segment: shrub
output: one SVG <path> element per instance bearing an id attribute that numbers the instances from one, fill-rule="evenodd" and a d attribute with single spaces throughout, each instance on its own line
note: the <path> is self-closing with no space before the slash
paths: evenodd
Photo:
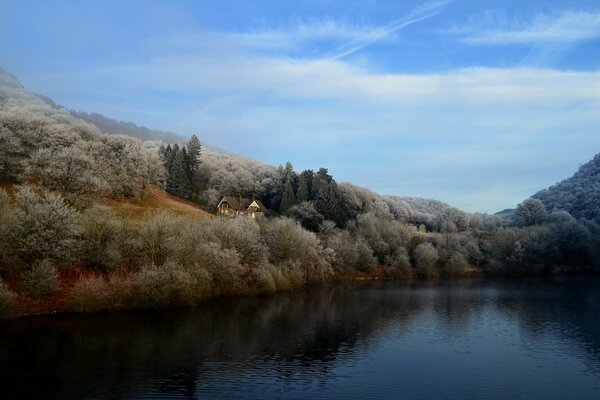
<path id="1" fill-rule="evenodd" d="M 2 318 L 10 315 L 16 305 L 16 294 L 7 288 L 0 278 L 0 318 Z"/>
<path id="2" fill-rule="evenodd" d="M 358 271 L 367 272 L 371 271 L 376 262 L 374 255 L 372 250 L 364 239 L 352 237 L 347 231 L 343 231 L 335 235 L 330 239 L 328 244 L 335 251 L 335 258 L 334 265 L 338 270 L 349 271 L 353 269 Z"/>
<path id="3" fill-rule="evenodd" d="M 158 308 L 193 304 L 194 299 L 193 294 L 193 288 L 191 276 L 182 266 L 177 263 L 172 261 L 168 261 L 163 266 L 146 266 L 133 276 L 132 281 L 132 300 L 134 307 L 143 308 Z"/>
<path id="4" fill-rule="evenodd" d="M 83 260 L 94 266 L 98 266 L 107 270 L 112 270 L 122 261 L 119 252 L 116 248 L 115 242 L 118 234 L 121 230 L 121 225 L 119 220 L 110 207 L 95 205 L 83 213 L 80 219 L 79 224 L 83 248 Z"/>
<path id="5" fill-rule="evenodd" d="M 78 281 L 70 291 L 69 298 L 73 310 L 80 312 L 92 312 L 104 309 L 109 308 L 109 298 L 110 290 L 105 280 L 99 276 L 89 276 Z"/>
<path id="6" fill-rule="evenodd" d="M 178 219 L 171 215 L 164 213 L 148 218 L 140 229 L 140 236 L 142 241 L 142 245 L 147 261 L 152 265 L 160 265 L 168 258 L 170 249 L 169 244 L 177 235 L 178 229 L 178 223 L 183 224 Z"/>
<path id="7" fill-rule="evenodd" d="M 55 293 L 59 289 L 60 280 L 58 272 L 55 266 L 49 261 L 49 260 L 45 259 L 35 263 L 31 269 L 31 270 L 24 273 L 23 282 L 24 287 L 31 296 L 37 299 L 49 296 Z"/>
<path id="8" fill-rule="evenodd" d="M 435 269 L 439 256 L 437 249 L 433 245 L 429 243 L 422 243 L 417 246 L 414 251 L 415 264 L 417 271 L 418 275 L 422 277 L 430 277 L 435 276 L 436 272 Z"/>
<path id="9" fill-rule="evenodd" d="M 253 290 L 257 293 L 271 293 L 276 292 L 277 288 L 275 280 L 272 274 L 272 269 L 268 266 L 259 266 L 252 269 L 251 273 L 252 285 Z"/>
<path id="10" fill-rule="evenodd" d="M 212 278 L 212 287 L 216 294 L 224 293 L 228 294 L 243 293 L 245 284 L 244 279 L 245 269 L 240 262 L 240 257 L 237 251 L 233 249 L 225 249 L 216 243 L 205 243 L 198 246 L 196 250 L 198 257 L 198 267 L 207 270 Z"/>
<path id="11" fill-rule="evenodd" d="M 241 265 L 248 267 L 262 265 L 267 261 L 268 255 L 268 249 L 261 239 L 259 224 L 250 218 L 237 218 L 233 220 L 221 219 L 210 221 L 205 224 L 206 230 L 205 241 L 218 241 L 224 249 L 235 249 L 239 255 Z"/>
<path id="12" fill-rule="evenodd" d="M 444 267 L 444 272 L 451 276 L 455 276 L 464 275 L 466 271 L 468 265 L 466 260 L 464 256 L 460 253 L 455 253 L 451 255 L 451 256 Z"/>

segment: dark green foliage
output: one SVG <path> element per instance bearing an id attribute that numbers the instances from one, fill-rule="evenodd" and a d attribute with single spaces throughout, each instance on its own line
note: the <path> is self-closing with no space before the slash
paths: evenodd
<path id="1" fill-rule="evenodd" d="M 312 182 L 314 174 L 312 170 L 306 170 L 301 173 L 299 177 L 299 181 L 298 188 L 296 196 L 298 202 L 308 201 L 315 200 L 311 198 L 312 188 Z"/>
<path id="2" fill-rule="evenodd" d="M 324 217 L 317 212 L 312 202 L 304 201 L 292 207 L 288 210 L 287 215 L 288 215 L 301 223 L 303 227 L 313 232 L 317 232 L 321 229 L 321 225 L 324 221 Z"/>
<path id="3" fill-rule="evenodd" d="M 180 148 L 177 144 L 164 146 L 160 146 L 159 151 L 163 159 L 163 163 L 166 173 L 166 187 L 167 192 L 186 199 L 194 199 L 198 197 L 202 178 L 199 173 L 199 169 L 201 150 L 201 145 L 196 135 L 193 135 L 188 143 L 187 147 Z"/>
<path id="4" fill-rule="evenodd" d="M 284 214 L 286 212 L 297 203 L 296 198 L 294 191 L 293 186 L 291 179 L 288 179 L 284 185 L 284 189 L 280 206 L 280 212 Z"/>

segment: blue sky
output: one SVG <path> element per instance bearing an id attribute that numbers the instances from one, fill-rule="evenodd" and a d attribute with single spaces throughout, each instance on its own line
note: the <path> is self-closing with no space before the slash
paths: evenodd
<path id="1" fill-rule="evenodd" d="M 593 1 L 456 0 L 452 1 L 305 0 L 300 2 L 276 1 L 102 1 L 0 1 L 0 66 L 17 76 L 31 90 L 49 96 L 69 108 L 97 113 L 188 136 L 193 133 L 209 144 L 275 165 L 291 161 L 297 169 L 327 167 L 338 181 L 350 181 L 381 193 L 436 198 L 469 211 L 493 212 L 515 205 L 527 196 L 569 175 L 600 150 L 600 3 Z"/>

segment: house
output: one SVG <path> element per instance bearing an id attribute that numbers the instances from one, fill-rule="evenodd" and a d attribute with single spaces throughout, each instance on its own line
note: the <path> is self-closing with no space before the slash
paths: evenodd
<path id="1" fill-rule="evenodd" d="M 267 210 L 260 200 L 254 199 L 242 198 L 241 196 L 237 197 L 231 196 L 224 196 L 217 206 L 217 215 L 227 216 L 233 218 L 241 215 L 250 217 L 254 219 L 261 218 Z"/>

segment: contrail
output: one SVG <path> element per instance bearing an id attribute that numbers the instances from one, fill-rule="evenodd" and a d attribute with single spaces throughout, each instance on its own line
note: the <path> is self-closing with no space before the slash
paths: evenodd
<path id="1" fill-rule="evenodd" d="M 368 46 L 386 37 L 395 32 L 413 24 L 432 17 L 440 13 L 443 6 L 453 1 L 454 0 L 444 0 L 442 1 L 429 2 L 414 8 L 408 15 L 402 18 L 395 20 L 389 24 L 378 34 L 349 49 L 344 51 L 329 58 L 331 60 L 337 60 L 359 51 Z"/>

